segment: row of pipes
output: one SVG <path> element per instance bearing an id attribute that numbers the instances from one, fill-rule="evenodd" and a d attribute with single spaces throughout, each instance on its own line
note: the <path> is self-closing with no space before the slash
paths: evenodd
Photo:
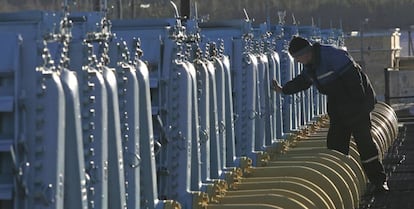
<path id="1" fill-rule="evenodd" d="M 253 168 L 228 191 L 217 200 L 218 204 L 207 208 L 320 208 L 358 208 L 361 202 L 361 198 L 366 192 L 367 179 L 362 168 L 356 145 L 352 140 L 350 147 L 350 154 L 346 156 L 339 152 L 326 149 L 327 124 L 321 123 L 319 128 L 304 136 L 300 136 L 284 142 L 285 146 L 275 152 L 265 166 Z M 380 149 L 381 156 L 387 151 L 398 132 L 397 118 L 391 107 L 381 102 L 376 105 L 372 115 L 373 126 L 372 131 L 375 142 Z"/>
<path id="2" fill-rule="evenodd" d="M 5 89 L 0 96 L 5 105 L 0 107 L 2 126 L 0 152 L 0 162 L 13 171 L 2 174 L 5 180 L 1 183 L 0 208 L 38 209 L 183 208 L 356 208 L 367 184 L 354 143 L 349 156 L 325 149 L 325 142 L 327 121 L 325 98 L 314 89 L 292 96 L 276 95 L 270 88 L 269 82 L 274 78 L 284 83 L 301 72 L 302 66 L 294 61 L 286 51 L 287 43 L 293 35 L 305 35 L 312 41 L 318 41 L 343 47 L 343 36 L 332 29 L 327 36 L 317 26 L 307 27 L 263 24 L 256 28 L 249 19 L 214 23 L 199 23 L 195 20 L 182 21 L 177 11 L 174 19 L 122 20 L 108 20 L 103 12 L 70 13 L 66 10 L 62 13 L 37 11 L 0 14 L 0 37 L 1 51 L 0 72 Z M 397 136 L 397 120 L 392 108 L 383 103 L 378 103 L 373 113 L 373 135 L 382 155 Z"/>

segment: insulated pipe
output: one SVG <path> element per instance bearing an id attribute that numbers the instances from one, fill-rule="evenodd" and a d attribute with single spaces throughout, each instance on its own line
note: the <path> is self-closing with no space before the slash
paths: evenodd
<path id="1" fill-rule="evenodd" d="M 226 193 L 226 196 L 240 195 L 244 194 L 265 193 L 276 193 L 280 190 L 288 190 L 293 192 L 297 192 L 303 195 L 309 199 L 320 209 L 334 208 L 335 207 L 333 202 L 329 196 L 321 187 L 314 183 L 306 179 L 296 177 L 284 176 L 279 177 L 272 177 L 250 178 L 242 178 L 241 183 L 237 186 L 235 191 L 230 191 Z"/>
<path id="2" fill-rule="evenodd" d="M 356 173 L 348 166 L 344 163 L 338 159 L 329 158 L 328 156 L 294 156 L 296 157 L 292 157 L 283 159 L 279 159 L 279 161 L 275 161 L 270 163 L 271 167 L 277 165 L 277 163 L 284 163 L 282 164 L 290 163 L 294 160 L 294 163 L 300 162 L 301 164 L 302 162 L 309 163 L 319 163 L 328 166 L 328 167 L 333 169 L 339 173 L 343 179 L 348 184 L 350 191 L 354 196 L 358 196 L 363 192 L 361 188 L 359 179 L 357 177 Z M 359 202 L 358 201 L 355 197 L 354 200 L 355 202 Z"/>
<path id="3" fill-rule="evenodd" d="M 296 157 L 309 158 L 310 156 L 317 157 L 324 157 L 328 158 L 335 159 L 335 161 L 340 162 L 344 164 L 355 173 L 356 177 L 355 181 L 358 182 L 360 194 L 364 193 L 366 188 L 367 178 L 363 170 L 359 157 L 359 153 L 357 152 L 355 143 L 351 141 L 350 151 L 350 155 L 345 155 L 337 151 L 324 148 L 316 149 L 306 149 L 308 150 L 303 149 L 297 152 L 294 150 L 290 151 L 282 157 L 278 158 L 279 159 L 289 158 Z"/>
<path id="4" fill-rule="evenodd" d="M 380 150 L 380 154 L 383 155 L 388 148 L 392 145 L 393 141 L 397 138 L 398 132 L 398 119 L 395 113 L 392 108 L 385 103 L 379 102 L 375 105 L 375 109 L 372 112 L 372 122 L 373 138 L 375 142 L 379 145 Z"/>
<path id="5" fill-rule="evenodd" d="M 326 209 L 335 208 L 353 208 L 358 207 L 360 200 L 366 189 L 367 179 L 361 165 L 360 156 L 354 141 L 350 142 L 349 154 L 345 155 L 337 151 L 326 149 L 326 139 L 327 129 L 321 128 L 315 133 L 287 142 L 288 147 L 283 154 L 272 156 L 266 167 L 259 167 L 253 168 L 242 178 L 232 186 L 233 191 L 228 191 L 226 195 L 217 199 L 219 204 L 211 204 L 206 208 L 258 208 L 262 207 L 269 208 L 322 208 Z M 379 148 L 379 153 L 382 157 L 385 152 L 391 146 L 398 134 L 398 121 L 395 112 L 385 103 L 379 102 L 372 113 L 372 131 L 373 139 Z"/>
<path id="6" fill-rule="evenodd" d="M 260 209 L 283 209 L 283 207 L 280 207 L 267 204 L 224 204 L 216 205 L 218 204 L 207 205 L 206 209 L 253 209 L 251 208 Z"/>
<path id="7" fill-rule="evenodd" d="M 321 174 L 321 172 L 314 168 L 298 165 L 290 165 L 286 166 L 279 166 L 259 167 L 253 168 L 248 177 L 273 177 L 290 176 L 307 179 L 312 182 L 320 186 L 330 197 L 334 203 L 336 209 L 344 208 L 344 204 L 343 199 L 338 189 L 333 181 L 326 176 Z"/>
<path id="8" fill-rule="evenodd" d="M 220 203 L 226 204 L 230 204 L 253 203 L 263 203 L 284 208 L 307 208 L 305 204 L 301 203 L 297 198 L 293 198 L 291 195 L 287 196 L 280 194 L 253 194 L 251 195 L 243 195 L 239 196 L 227 197 L 220 199 Z"/>
<path id="9" fill-rule="evenodd" d="M 358 195 L 359 197 L 359 192 L 357 191 L 357 187 L 351 178 L 351 175 L 346 172 L 342 173 L 343 171 L 339 166 L 330 164 L 325 161 L 324 163 L 309 160 L 297 159 L 295 160 L 277 161 L 271 162 L 270 166 L 274 166 L 276 167 L 289 165 L 291 166 L 295 166 L 297 165 L 315 169 L 322 173 L 334 183 L 343 200 L 345 208 L 354 208 L 359 202 Z"/>
<path id="10" fill-rule="evenodd" d="M 277 194 L 292 198 L 297 200 L 303 205 L 307 208 L 312 209 L 310 208 L 321 209 L 321 207 L 320 207 L 313 202 L 314 201 L 308 198 L 310 197 L 306 197 L 301 191 L 293 191 L 289 188 L 290 189 L 285 189 L 277 188 L 279 189 L 263 190 L 256 190 L 255 189 L 254 194 L 258 195 L 262 195 Z M 240 197 L 245 197 L 253 193 L 252 192 L 251 190 L 246 190 L 244 191 L 234 191 L 231 195 L 227 193 L 225 197 L 223 198 Z M 256 202 L 261 201 L 260 199 L 256 198 L 250 203 Z"/>

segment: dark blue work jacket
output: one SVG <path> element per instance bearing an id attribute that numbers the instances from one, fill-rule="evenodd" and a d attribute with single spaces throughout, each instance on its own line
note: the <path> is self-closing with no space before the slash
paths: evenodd
<path id="1" fill-rule="evenodd" d="M 305 65 L 303 71 L 293 79 L 285 84 L 282 89 L 284 94 L 293 94 L 306 89 L 313 85 L 317 88 L 320 93 L 327 95 L 328 114 L 333 121 L 338 120 L 345 123 L 351 123 L 359 118 L 359 117 L 372 111 L 376 102 L 374 91 L 367 75 L 362 71 L 360 67 L 346 51 L 329 45 L 322 45 L 317 43 L 312 46 L 313 57 L 311 64 Z"/>

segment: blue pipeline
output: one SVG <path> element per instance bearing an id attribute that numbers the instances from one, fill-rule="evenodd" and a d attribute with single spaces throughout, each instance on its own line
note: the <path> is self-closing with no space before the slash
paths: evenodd
<path id="1" fill-rule="evenodd" d="M 220 144 L 218 116 L 217 103 L 217 93 L 216 78 L 214 65 L 211 61 L 207 62 L 207 66 L 210 90 L 209 89 L 210 95 L 209 94 L 210 102 L 209 106 L 210 122 L 210 178 L 217 179 L 221 176 L 222 172 L 222 162 L 220 159 Z"/>
<path id="2" fill-rule="evenodd" d="M 225 167 L 235 167 L 236 156 L 235 151 L 235 139 L 234 116 L 235 118 L 233 107 L 232 87 L 231 70 L 230 66 L 231 66 L 229 57 L 225 55 L 221 55 L 219 60 L 223 63 L 224 83 L 224 89 L 225 107 L 224 112 L 225 110 L 225 116 L 226 120 L 225 125 L 226 131 L 225 129 L 226 153 L 225 159 L 226 164 Z"/>
<path id="3" fill-rule="evenodd" d="M 210 105 L 210 97 L 209 76 L 207 67 L 206 62 L 200 59 L 194 60 L 194 66 L 196 71 L 197 87 L 198 105 L 197 109 L 199 114 L 199 136 L 200 150 L 201 178 L 202 182 L 206 182 L 210 180 L 210 143 L 211 139 L 210 128 L 210 113 L 209 109 Z"/>
<path id="4" fill-rule="evenodd" d="M 140 179 L 142 179 L 139 185 L 141 192 L 141 204 L 143 208 L 157 208 L 162 206 L 161 202 L 158 198 L 157 184 L 156 167 L 154 148 L 155 139 L 154 139 L 150 92 L 150 79 L 148 67 L 141 59 L 137 59 L 135 65 L 136 71 L 136 75 L 138 83 L 139 113 L 140 111 L 139 118 L 140 123 L 139 142 L 141 159 L 140 166 Z"/>
<path id="5" fill-rule="evenodd" d="M 274 139 L 275 140 L 277 141 L 283 138 L 283 125 L 282 104 L 282 99 L 281 95 L 276 93 L 277 92 L 271 92 L 270 96 L 271 104 L 270 110 L 272 114 Z M 276 80 L 280 83 L 281 82 L 280 67 L 280 58 L 278 53 L 274 51 L 268 51 L 267 54 L 269 62 L 269 66 L 270 70 L 269 72 L 269 76 L 271 80 Z"/>
<path id="6" fill-rule="evenodd" d="M 140 208 L 140 197 L 141 193 L 140 184 L 140 168 L 141 164 L 140 145 L 140 139 L 139 135 L 140 131 L 140 120 L 139 87 L 135 66 L 131 63 L 127 47 L 123 44 L 118 44 L 118 50 L 121 55 L 118 61 L 118 65 L 115 69 L 116 75 L 118 79 L 117 85 L 118 89 L 119 113 L 120 117 L 120 125 L 122 144 L 122 152 L 123 156 L 124 170 L 125 188 L 126 206 L 136 208 Z"/>
<path id="7" fill-rule="evenodd" d="M 86 181 L 84 173 L 85 167 L 83 148 L 83 141 L 81 123 L 81 114 L 79 88 L 78 79 L 75 73 L 67 69 L 61 69 L 60 76 L 65 96 L 65 117 L 66 121 L 65 134 L 65 139 L 73 139 L 71 140 L 65 140 L 65 194 L 67 194 L 65 198 L 68 200 L 65 204 L 65 208 L 77 208 L 86 209 L 88 208 L 87 201 L 87 196 Z"/>

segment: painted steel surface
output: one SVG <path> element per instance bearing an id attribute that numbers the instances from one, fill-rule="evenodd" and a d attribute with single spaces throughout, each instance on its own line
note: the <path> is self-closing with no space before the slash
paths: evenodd
<path id="1" fill-rule="evenodd" d="M 326 37 L 315 27 L 306 28 L 281 24 L 255 27 L 249 19 L 211 23 L 194 20 L 183 21 L 179 18 L 138 20 L 108 20 L 103 12 L 71 13 L 23 12 L 14 14 L 0 14 L 0 42 L 4 47 L 0 51 L 5 59 L 0 60 L 0 77 L 4 88 L 0 92 L 0 163 L 17 172 L 1 173 L 0 206 L 11 208 L 81 208 L 85 209 L 130 208 L 325 208 L 355 208 L 366 189 L 367 180 L 363 172 L 355 143 L 351 143 L 349 157 L 325 148 L 326 128 L 327 123 L 325 98 L 313 88 L 293 96 L 282 96 L 272 91 L 269 81 L 276 79 L 283 83 L 300 73 L 302 68 L 287 52 L 287 43 L 293 35 L 305 35 L 313 41 L 324 41 L 341 45 L 341 37 Z M 372 133 L 382 155 L 392 144 L 398 133 L 398 121 L 392 108 L 380 102 L 372 113 Z"/>

